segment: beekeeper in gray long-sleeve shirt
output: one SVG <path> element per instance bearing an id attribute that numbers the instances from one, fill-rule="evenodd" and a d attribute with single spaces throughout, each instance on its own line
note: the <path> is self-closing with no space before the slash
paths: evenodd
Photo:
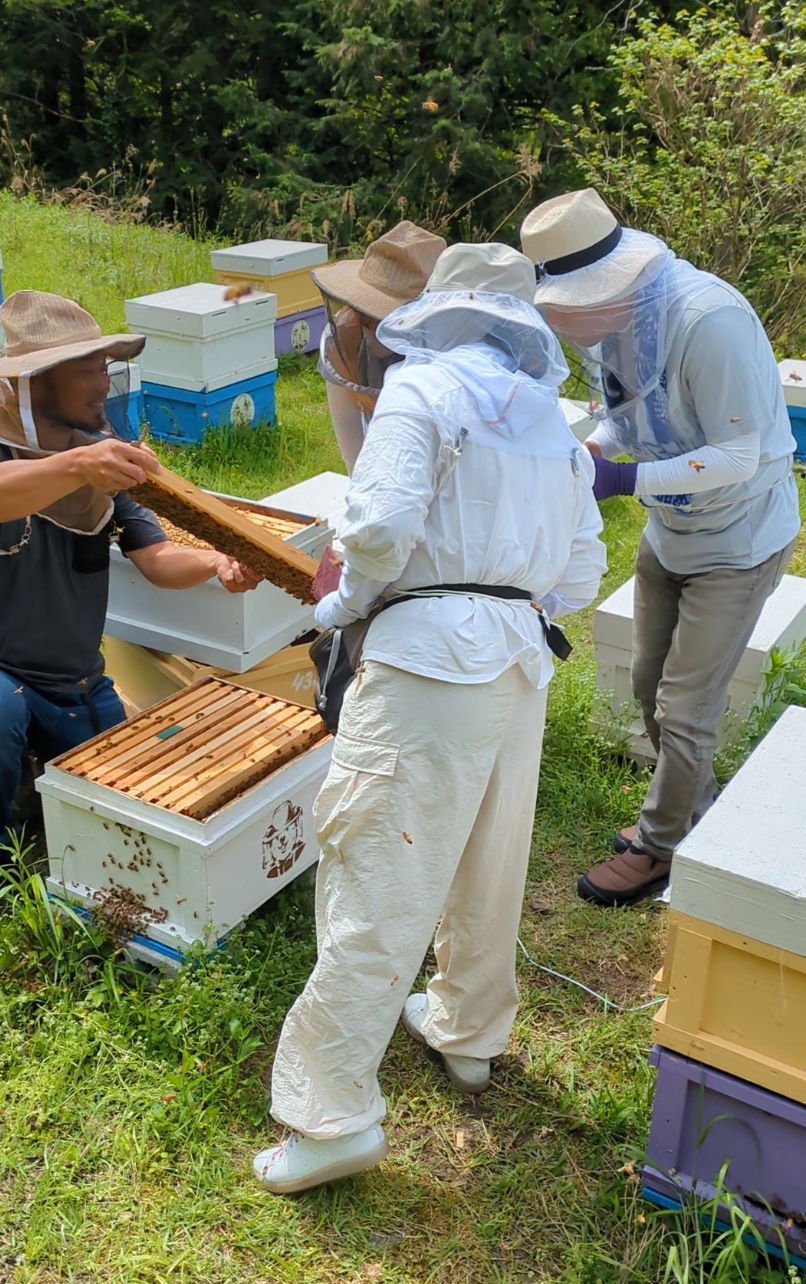
<path id="1" fill-rule="evenodd" d="M 600 423 L 587 443 L 596 460 L 596 498 L 636 494 L 649 513 L 636 564 L 632 684 L 659 760 L 638 823 L 614 836 L 615 856 L 594 866 L 578 880 L 579 895 L 602 906 L 636 902 L 668 881 L 674 847 L 714 800 L 713 760 L 729 683 L 767 599 L 784 574 L 800 524 L 798 494 L 792 471 L 794 445 L 774 355 L 759 319 L 746 299 L 726 282 L 681 260 L 659 238 L 621 226 L 597 193 L 590 188 L 546 201 L 527 216 L 522 229 L 523 249 L 537 266 L 536 303 L 556 332 L 579 351 L 598 388 Z M 626 453 L 635 463 L 611 462 Z"/>

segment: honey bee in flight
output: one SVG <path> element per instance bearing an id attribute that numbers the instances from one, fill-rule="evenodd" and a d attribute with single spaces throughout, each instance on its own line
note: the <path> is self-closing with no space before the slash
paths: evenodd
<path id="1" fill-rule="evenodd" d="M 228 286 L 224 293 L 224 301 L 238 303 L 242 298 L 247 297 L 253 293 L 253 287 L 245 283 L 238 283 Z"/>

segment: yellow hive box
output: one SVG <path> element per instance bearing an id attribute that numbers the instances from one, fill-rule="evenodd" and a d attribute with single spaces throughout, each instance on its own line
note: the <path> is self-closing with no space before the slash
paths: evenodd
<path id="1" fill-rule="evenodd" d="M 328 251 L 325 243 L 291 241 L 282 239 L 272 238 L 211 250 L 211 264 L 214 280 L 218 284 L 247 286 L 277 296 L 277 319 L 322 306 L 322 298 L 311 276 L 311 270 L 327 263 Z"/>
<path id="2" fill-rule="evenodd" d="M 806 958 L 678 913 L 670 932 L 670 946 L 664 970 L 669 976 L 668 997 L 653 1022 L 653 1037 L 660 1045 L 806 1105 Z"/>
<path id="3" fill-rule="evenodd" d="M 668 916 L 667 936 L 663 962 L 661 969 L 653 976 L 653 984 L 657 993 L 668 995 L 671 979 L 672 965 L 677 935 L 678 924 L 680 919 L 686 917 L 671 909 Z M 686 921 L 693 922 L 697 920 L 690 919 Z"/>
<path id="4" fill-rule="evenodd" d="M 197 662 L 106 636 L 103 642 L 107 673 L 113 680 L 129 719 L 205 677 L 225 677 L 233 684 L 313 708 L 315 668 L 311 660 L 307 643 L 286 647 L 245 673 L 235 674 Z"/>
<path id="5" fill-rule="evenodd" d="M 322 306 L 322 297 L 312 279 L 310 270 L 302 269 L 278 276 L 261 276 L 254 274 L 217 270 L 213 273 L 215 283 L 225 285 L 245 285 L 256 291 L 277 295 L 277 319 Z"/>

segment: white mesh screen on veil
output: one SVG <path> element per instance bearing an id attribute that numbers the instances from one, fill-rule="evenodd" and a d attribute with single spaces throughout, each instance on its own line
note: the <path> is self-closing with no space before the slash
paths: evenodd
<path id="1" fill-rule="evenodd" d="M 671 349 L 688 303 L 718 283 L 716 278 L 691 266 L 669 250 L 640 270 L 627 293 L 617 297 L 602 297 L 594 304 L 587 302 L 581 307 L 549 305 L 551 324 L 561 337 L 581 358 L 581 371 L 588 385 L 595 416 L 607 421 L 609 432 L 624 452 L 642 458 L 666 458 L 665 444 L 670 438 L 666 368 Z M 574 278 L 599 270 L 601 286 L 602 262 L 574 273 Z M 621 245 L 629 252 L 631 238 L 645 235 L 625 230 Z"/>
<path id="2" fill-rule="evenodd" d="M 140 439 L 141 433 L 138 426 L 133 423 L 130 418 L 131 369 L 128 361 L 113 361 L 108 363 L 107 370 L 110 382 L 110 389 L 106 402 L 105 413 L 108 427 L 114 435 L 125 441 L 136 441 Z"/>
<path id="3" fill-rule="evenodd" d="M 453 349 L 483 342 L 499 348 L 509 356 L 517 369 L 548 388 L 556 389 L 565 381 L 569 372 L 558 340 L 533 305 L 509 294 L 451 290 L 427 292 L 390 315 L 378 328 L 378 338 L 387 348 L 410 359 L 427 360 Z"/>

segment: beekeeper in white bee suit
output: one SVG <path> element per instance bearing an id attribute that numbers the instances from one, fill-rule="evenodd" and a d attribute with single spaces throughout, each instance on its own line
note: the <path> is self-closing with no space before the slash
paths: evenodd
<path id="1" fill-rule="evenodd" d="M 339 532 L 346 554 L 340 585 L 316 609 L 320 626 L 342 626 L 366 616 L 380 598 L 415 593 L 373 619 L 364 645 L 362 667 L 346 693 L 330 769 L 314 809 L 322 855 L 318 878 L 318 963 L 283 1027 L 273 1073 L 271 1113 L 293 1131 L 288 1141 L 255 1157 L 256 1176 L 273 1192 L 296 1191 L 370 1168 L 387 1154 L 378 1068 L 399 1016 L 412 1037 L 438 1051 L 455 1086 L 478 1093 L 489 1083 L 490 1059 L 505 1049 L 516 1012 L 515 949 L 533 825 L 548 681 L 554 669 L 544 619 L 585 607 L 595 597 L 605 566 L 600 517 L 592 494 L 593 460 L 572 436 L 559 407 L 557 389 L 568 373 L 560 347 L 532 304 L 535 272 L 527 258 L 507 246 L 455 245 L 441 255 L 422 297 L 391 314 L 377 329 L 380 342 L 406 359 L 389 370 L 350 486 L 346 516 Z M 424 994 L 408 995 L 441 914 L 436 940 L 437 971 Z"/>
<path id="2" fill-rule="evenodd" d="M 637 824 L 614 836 L 615 856 L 597 863 L 578 880 L 579 895 L 601 906 L 623 906 L 642 899 L 668 882 L 675 846 L 711 805 L 716 789 L 713 761 L 730 682 L 768 597 L 783 577 L 800 525 L 798 495 L 792 469 L 794 446 L 775 358 L 760 321 L 746 299 L 729 284 L 681 259 L 658 237 L 622 226 L 596 191 L 587 189 L 547 200 L 527 216 L 521 232 L 524 251 L 539 265 L 535 301 L 554 330 L 580 351 L 594 377 L 594 393 L 601 405 L 600 423 L 586 444 L 595 455 L 597 499 L 636 494 L 649 513 L 636 562 L 632 682 L 658 762 Z M 636 462 L 614 462 L 623 453 Z"/>

